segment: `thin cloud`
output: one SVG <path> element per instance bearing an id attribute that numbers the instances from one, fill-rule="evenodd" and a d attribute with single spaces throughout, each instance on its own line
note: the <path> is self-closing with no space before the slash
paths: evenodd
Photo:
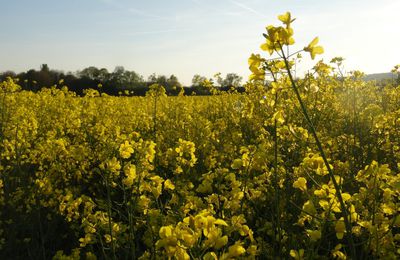
<path id="1" fill-rule="evenodd" d="M 222 14 L 220 15 L 231 16 L 243 16 L 243 14 L 245 13 L 241 12 L 225 11 L 220 13 Z"/>
<path id="2" fill-rule="evenodd" d="M 244 4 L 233 0 L 231 0 L 232 3 L 237 6 L 251 13 L 255 14 L 259 16 L 264 17 L 264 15 L 263 15 L 259 12 L 252 8 L 247 5 Z"/>
<path id="3" fill-rule="evenodd" d="M 244 15 L 244 12 L 232 11 L 228 11 L 230 10 L 216 8 L 204 3 L 203 3 L 199 0 L 191 0 L 191 2 L 201 9 L 207 12 L 207 14 L 205 15 L 195 15 L 191 14 L 189 18 L 196 19 L 212 17 L 226 16 L 230 16 L 239 17 Z M 249 11 L 246 8 L 245 11 Z"/>

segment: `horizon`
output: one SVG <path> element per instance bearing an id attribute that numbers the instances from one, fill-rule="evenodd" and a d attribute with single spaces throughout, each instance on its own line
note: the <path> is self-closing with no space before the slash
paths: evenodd
<path id="1" fill-rule="evenodd" d="M 262 34 L 268 24 L 277 24 L 276 16 L 289 10 L 296 19 L 293 25 L 296 39 L 295 49 L 302 49 L 317 35 L 326 52 L 312 62 L 306 54 L 299 70 L 300 73 L 309 70 L 320 58 L 329 63 L 331 58 L 338 56 L 344 57 L 345 71 L 360 70 L 368 74 L 389 72 L 399 61 L 399 57 L 393 54 L 400 39 L 400 35 L 395 16 L 400 8 L 400 1 L 386 0 L 380 2 L 355 0 L 350 2 L 342 0 L 328 3 L 312 0 L 306 0 L 301 3 L 288 0 L 280 1 L 268 1 L 252 0 L 246 1 L 226 0 L 215 3 L 209 0 L 171 1 L 138 1 L 116 0 L 60 1 L 56 3 L 50 0 L 32 1 L 22 0 L 3 3 L 3 14 L 0 18 L 0 27 L 5 36 L 0 45 L 0 71 L 14 71 L 18 73 L 32 69 L 39 69 L 41 64 L 46 64 L 52 69 L 66 72 L 75 72 L 90 66 L 105 68 L 111 72 L 117 66 L 122 66 L 127 70 L 134 71 L 146 78 L 153 73 L 160 75 L 175 75 L 183 85 L 189 85 L 193 76 L 197 74 L 210 78 L 216 73 L 235 73 L 242 76 L 245 83 L 249 74 L 247 59 L 253 52 L 268 57 L 259 47 L 263 42 Z"/>

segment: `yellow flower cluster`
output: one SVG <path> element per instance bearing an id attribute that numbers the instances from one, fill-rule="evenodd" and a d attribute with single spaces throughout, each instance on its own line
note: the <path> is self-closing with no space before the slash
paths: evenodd
<path id="1" fill-rule="evenodd" d="M 217 251 L 219 250 L 228 244 L 228 235 L 235 231 L 240 231 L 237 227 L 230 225 L 225 221 L 221 219 L 217 219 L 206 210 L 204 210 L 197 215 L 184 218 L 183 221 L 178 223 L 175 227 L 171 225 L 161 227 L 159 233 L 160 239 L 157 243 L 157 247 L 163 248 L 168 256 L 171 257 L 175 256 L 178 259 L 190 259 L 190 256 L 196 256 L 200 251 L 203 255 L 204 259 L 231 259 L 239 256 L 243 256 L 247 253 L 249 257 L 255 256 L 256 248 L 254 245 L 250 246 L 247 251 L 243 246 L 243 243 L 239 240 L 229 247 L 227 252 L 221 254 Z M 244 237 L 248 236 L 253 241 L 252 233 L 246 225 L 240 225 L 241 229 L 247 232 L 239 232 L 239 234 Z M 236 220 L 235 216 L 232 220 Z"/>

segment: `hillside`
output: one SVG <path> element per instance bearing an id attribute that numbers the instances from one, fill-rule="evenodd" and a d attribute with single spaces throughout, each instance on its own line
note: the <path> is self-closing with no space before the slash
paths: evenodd
<path id="1" fill-rule="evenodd" d="M 375 80 L 379 81 L 382 80 L 389 80 L 394 79 L 396 78 L 396 74 L 395 76 L 394 73 L 389 72 L 387 73 L 378 73 L 368 74 L 363 78 L 368 81 Z"/>

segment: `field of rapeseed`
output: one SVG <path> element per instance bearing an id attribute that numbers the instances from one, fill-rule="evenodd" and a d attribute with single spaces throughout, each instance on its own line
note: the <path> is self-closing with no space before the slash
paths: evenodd
<path id="1" fill-rule="evenodd" d="M 62 84 L 36 93 L 21 90 L 17 81 L 10 79 L 0 84 L 0 259 L 153 259 L 321 259 L 372 258 L 395 259 L 400 257 L 400 92 L 400 86 L 393 84 L 382 86 L 363 81 L 361 72 L 342 73 L 342 59 L 336 58 L 329 63 L 319 62 L 302 80 L 292 77 L 292 64 L 300 58 L 297 52 L 287 53 L 287 47 L 294 44 L 291 15 L 287 14 L 278 17 L 284 26 L 268 26 L 262 50 L 278 57 L 269 60 L 253 53 L 248 62 L 253 73 L 244 93 L 220 92 L 208 82 L 215 95 L 206 97 L 190 96 L 167 97 L 161 85 L 153 85 L 145 97 L 111 97 L 90 89 L 84 97 L 78 97 Z M 316 38 L 304 50 L 313 58 L 324 51 Z"/>

